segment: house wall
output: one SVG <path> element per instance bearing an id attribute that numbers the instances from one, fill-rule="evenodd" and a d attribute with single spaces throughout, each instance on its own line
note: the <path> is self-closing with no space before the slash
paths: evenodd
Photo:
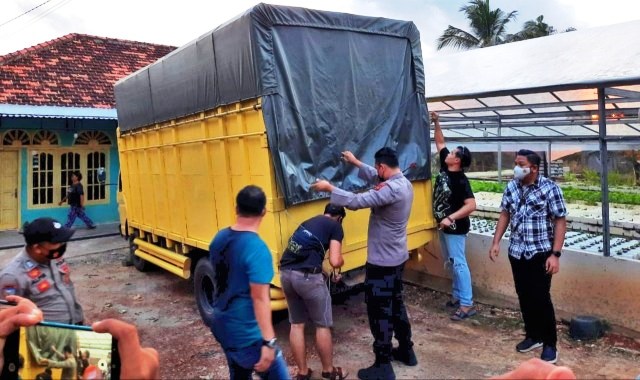
<path id="1" fill-rule="evenodd" d="M 637 317 L 640 306 L 640 261 L 625 258 L 607 257 L 581 251 L 563 249 L 560 272 L 553 277 L 551 290 L 553 303 L 559 318 L 570 318 L 577 315 L 590 315 L 603 318 L 613 325 L 640 333 L 640 321 Z M 490 260 L 488 254 L 493 237 L 487 234 L 469 233 L 466 243 L 466 251 L 474 288 L 474 297 L 476 301 L 518 308 L 517 298 L 507 252 L 508 240 L 502 238 L 500 254 L 495 263 Z M 420 251 L 422 259 L 419 263 L 411 262 L 405 279 L 434 289 L 451 293 L 451 275 L 445 270 L 438 239 L 434 239 Z"/>
<path id="2" fill-rule="evenodd" d="M 97 200 L 89 201 L 85 193 L 85 211 L 96 224 L 118 222 L 118 213 L 117 200 L 119 165 L 115 130 L 117 125 L 115 120 L 70 119 L 22 118 L 2 118 L 0 125 L 0 136 L 4 136 L 8 130 L 24 130 L 31 136 L 39 130 L 45 130 L 55 133 L 58 139 L 58 145 L 31 145 L 18 147 L 19 153 L 19 216 L 18 225 L 42 216 L 49 216 L 64 222 L 67 218 L 68 204 L 57 206 L 63 189 L 61 176 L 66 176 L 67 172 L 62 173 L 60 154 L 68 152 L 78 153 L 82 159 L 80 169 L 83 174 L 82 182 L 86 193 L 88 192 L 88 165 L 89 159 L 87 155 L 91 152 L 105 153 L 106 163 L 106 178 L 104 190 L 105 198 Z M 44 205 L 34 205 L 32 191 L 33 173 L 32 169 L 34 152 L 46 152 L 53 153 L 55 169 L 53 174 L 57 185 L 54 189 L 54 202 Z M 74 135 L 85 137 L 82 133 L 88 131 L 96 131 L 103 132 L 110 140 L 109 145 L 78 144 Z M 16 146 L 0 145 L 0 150 L 16 149 Z M 84 225 L 78 218 L 75 223 L 76 228 Z"/>

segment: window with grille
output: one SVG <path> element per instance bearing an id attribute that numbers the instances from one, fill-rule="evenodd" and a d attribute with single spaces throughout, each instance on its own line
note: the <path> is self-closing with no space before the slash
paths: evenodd
<path id="1" fill-rule="evenodd" d="M 106 194 L 105 187 L 105 183 L 100 181 L 98 177 L 99 172 L 106 169 L 106 154 L 101 152 L 92 152 L 87 155 L 87 175 L 85 185 L 86 186 L 85 191 L 87 201 L 105 199 Z"/>
<path id="2" fill-rule="evenodd" d="M 54 154 L 42 153 L 33 152 L 31 157 L 32 163 L 32 205 L 39 205 L 54 204 Z"/>
<path id="3" fill-rule="evenodd" d="M 71 174 L 75 171 L 80 170 L 80 161 L 81 155 L 78 153 L 68 152 L 62 154 L 60 160 L 61 185 L 60 190 L 60 200 L 64 199 L 67 195 L 68 188 L 72 185 Z"/>

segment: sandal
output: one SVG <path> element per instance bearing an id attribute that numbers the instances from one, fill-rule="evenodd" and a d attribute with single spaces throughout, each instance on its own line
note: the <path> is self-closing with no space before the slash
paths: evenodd
<path id="1" fill-rule="evenodd" d="M 310 380 L 313 371 L 309 368 L 308 369 L 307 374 L 303 375 L 299 373 L 295 376 L 295 380 Z"/>
<path id="2" fill-rule="evenodd" d="M 333 367 L 333 370 L 330 372 L 322 372 L 321 374 L 323 379 L 337 380 L 341 380 L 345 379 L 348 375 L 348 373 L 343 371 L 341 367 Z"/>
<path id="3" fill-rule="evenodd" d="M 458 309 L 455 313 L 451 315 L 450 319 L 454 321 L 461 321 L 477 314 L 477 312 L 475 308 L 471 308 L 466 312 L 465 313 L 462 309 Z"/>
<path id="4" fill-rule="evenodd" d="M 445 305 L 446 307 L 451 308 L 459 308 L 460 306 L 460 301 L 458 300 L 448 300 Z"/>

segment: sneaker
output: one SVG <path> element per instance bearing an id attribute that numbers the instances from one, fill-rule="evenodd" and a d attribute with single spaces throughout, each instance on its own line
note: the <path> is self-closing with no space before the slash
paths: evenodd
<path id="1" fill-rule="evenodd" d="M 557 349 L 555 347 L 548 345 L 544 345 L 540 359 L 549 363 L 554 364 L 557 362 L 558 357 L 557 353 Z"/>
<path id="2" fill-rule="evenodd" d="M 338 380 L 343 380 L 347 378 L 348 374 L 348 372 L 344 372 L 342 368 L 340 367 L 333 367 L 333 370 L 330 372 L 322 372 L 321 375 L 323 379 Z"/>
<path id="3" fill-rule="evenodd" d="M 395 374 L 392 365 L 389 363 L 383 363 L 375 362 L 373 365 L 367 368 L 361 369 L 358 372 L 358 378 L 362 380 L 372 380 L 376 379 L 385 380 L 395 380 Z"/>
<path id="4" fill-rule="evenodd" d="M 408 366 L 415 366 L 418 364 L 416 355 L 413 348 L 405 349 L 396 348 L 392 348 L 391 354 L 393 360 L 398 361 Z"/>
<path id="5" fill-rule="evenodd" d="M 518 352 L 525 353 L 535 349 L 543 346 L 542 342 L 537 342 L 530 338 L 526 338 L 521 342 L 516 345 L 516 349 Z"/>
<path id="6" fill-rule="evenodd" d="M 451 315 L 450 318 L 453 321 L 461 321 L 477 314 L 477 311 L 472 307 L 466 312 L 459 308 L 456 312 Z"/>

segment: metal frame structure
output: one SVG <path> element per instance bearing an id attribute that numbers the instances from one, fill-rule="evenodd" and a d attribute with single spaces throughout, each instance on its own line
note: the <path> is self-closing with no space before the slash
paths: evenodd
<path id="1" fill-rule="evenodd" d="M 601 164 L 607 162 L 608 150 L 633 149 L 640 147 L 640 74 L 640 46 L 630 43 L 634 36 L 640 35 L 640 20 L 628 23 L 573 32 L 439 57 L 425 61 L 426 95 L 429 110 L 439 112 L 443 133 L 450 142 L 482 144 L 500 153 L 504 144 L 544 144 L 550 155 L 552 144 L 585 146 L 598 144 Z M 605 163 L 601 169 L 603 256 L 610 256 L 608 168 Z M 498 153 L 498 169 L 503 165 Z"/>

